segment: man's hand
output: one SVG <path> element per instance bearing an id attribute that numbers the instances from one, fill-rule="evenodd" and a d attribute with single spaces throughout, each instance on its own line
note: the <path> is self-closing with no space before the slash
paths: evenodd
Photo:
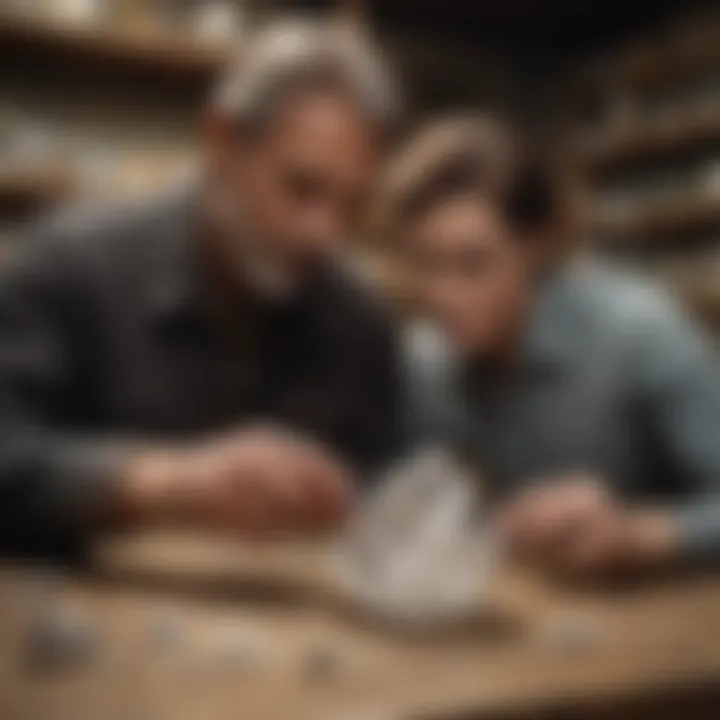
<path id="1" fill-rule="evenodd" d="M 320 446 L 273 428 L 256 428 L 237 432 L 197 446 L 172 450 L 152 450 L 140 454 L 129 462 L 121 484 L 122 505 L 127 509 L 126 515 L 140 523 L 152 524 L 163 523 L 192 525 L 236 533 L 251 537 L 274 537 L 283 534 L 327 530 L 338 524 L 348 512 L 352 499 L 352 484 L 348 472 Z"/>
<path id="2" fill-rule="evenodd" d="M 592 574 L 621 572 L 659 565 L 670 560 L 677 550 L 676 532 L 671 517 L 659 510 L 629 508 L 616 499 L 605 484 L 593 476 L 578 474 L 536 484 L 501 510 L 497 517 L 498 527 L 512 550 L 527 559 L 562 571 Z"/>

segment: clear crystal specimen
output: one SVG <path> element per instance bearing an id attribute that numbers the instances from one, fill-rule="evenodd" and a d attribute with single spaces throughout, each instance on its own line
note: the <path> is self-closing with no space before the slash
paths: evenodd
<path id="1" fill-rule="evenodd" d="M 450 620 L 469 613 L 477 608 L 487 589 L 493 553 L 491 540 L 483 529 L 479 510 L 480 500 L 477 480 L 448 452 L 442 449 L 428 449 L 418 453 L 388 472 L 355 520 L 338 548 L 337 568 L 340 586 L 356 603 L 377 614 L 401 621 L 416 623 Z"/>

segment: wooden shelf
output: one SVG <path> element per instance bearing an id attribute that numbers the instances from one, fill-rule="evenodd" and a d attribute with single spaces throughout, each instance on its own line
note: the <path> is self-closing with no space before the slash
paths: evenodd
<path id="1" fill-rule="evenodd" d="M 691 285 L 677 287 L 677 292 L 679 296 L 690 310 L 699 318 L 703 321 L 715 326 L 720 325 L 720 277 L 715 285 Z"/>
<path id="2" fill-rule="evenodd" d="M 715 327 L 720 327 L 720 265 L 717 253 L 705 256 L 682 254 L 649 271 L 660 285 L 665 287 L 687 308 L 697 317 Z"/>
<path id="3" fill-rule="evenodd" d="M 686 79 L 704 71 L 710 66 L 720 64 L 720 49 L 717 42 L 720 31 L 717 27 L 706 28 L 706 35 L 693 42 L 687 38 L 681 45 L 661 43 L 626 56 L 619 65 L 619 80 L 628 87 L 638 90 L 651 89 L 670 84 L 679 84 Z"/>
<path id="4" fill-rule="evenodd" d="M 46 208 L 71 196 L 75 187 L 75 182 L 72 172 L 68 169 L 53 168 L 45 170 L 19 171 L 0 171 L 0 212 L 5 217 L 19 216 Z"/>
<path id="5" fill-rule="evenodd" d="M 717 224 L 720 224 L 720 197 L 698 196 L 683 199 L 650 207 L 645 211 L 637 213 L 626 221 L 616 222 L 600 219 L 596 224 L 599 233 L 608 234 L 616 239 L 639 238 L 657 236 L 677 235 Z"/>
<path id="6" fill-rule="evenodd" d="M 705 7 L 696 7 L 685 15 L 685 19 L 674 18 L 627 46 L 621 53 L 617 61 L 618 80 L 625 83 L 628 89 L 642 90 L 682 84 L 686 80 L 720 64 L 720 17 L 713 3 L 704 3 Z"/>
<path id="7" fill-rule="evenodd" d="M 715 141 L 720 142 L 720 107 L 716 111 L 681 124 L 653 130 L 640 126 L 631 128 L 619 135 L 608 144 L 594 152 L 586 154 L 585 162 L 592 171 L 602 171 L 612 168 L 679 153 Z"/>
<path id="8" fill-rule="evenodd" d="M 19 47 L 24 51 L 58 52 L 98 62 L 152 69 L 181 75 L 198 76 L 209 76 L 221 69 L 229 54 L 227 49 L 198 41 L 186 40 L 154 34 L 145 35 L 124 33 L 101 27 L 94 28 L 50 23 L 6 13 L 0 13 L 0 45 Z"/>

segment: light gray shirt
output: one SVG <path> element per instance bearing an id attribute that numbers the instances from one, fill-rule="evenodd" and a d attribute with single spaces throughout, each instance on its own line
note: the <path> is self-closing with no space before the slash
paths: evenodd
<path id="1" fill-rule="evenodd" d="M 493 489 L 502 496 L 529 482 L 572 470 L 598 473 L 624 497 L 669 504 L 678 517 L 688 553 L 720 556 L 720 368 L 712 344 L 665 292 L 595 260 L 573 263 L 546 282 L 541 290 L 527 335 L 520 371 L 511 383 L 498 383 L 483 369 L 464 367 L 432 329 L 421 325 L 411 329 L 408 344 L 411 437 L 417 443 L 446 442 L 457 444 L 483 469 Z"/>

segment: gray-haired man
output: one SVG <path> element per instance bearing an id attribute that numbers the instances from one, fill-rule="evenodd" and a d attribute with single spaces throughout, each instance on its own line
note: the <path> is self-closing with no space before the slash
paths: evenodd
<path id="1" fill-rule="evenodd" d="M 392 331 L 383 313 L 339 271 L 333 261 L 372 178 L 395 99 L 385 69 L 372 48 L 346 30 L 321 23 L 291 23 L 266 27 L 250 42 L 215 94 L 205 118 L 202 175 L 195 189 L 169 201 L 89 218 L 71 218 L 40 227 L 20 248 L 0 276 L 0 543 L 13 549 L 73 547 L 99 529 L 126 524 L 186 523 L 257 534 L 324 528 L 340 520 L 351 502 L 353 473 L 379 464 L 391 449 L 396 428 Z"/>

